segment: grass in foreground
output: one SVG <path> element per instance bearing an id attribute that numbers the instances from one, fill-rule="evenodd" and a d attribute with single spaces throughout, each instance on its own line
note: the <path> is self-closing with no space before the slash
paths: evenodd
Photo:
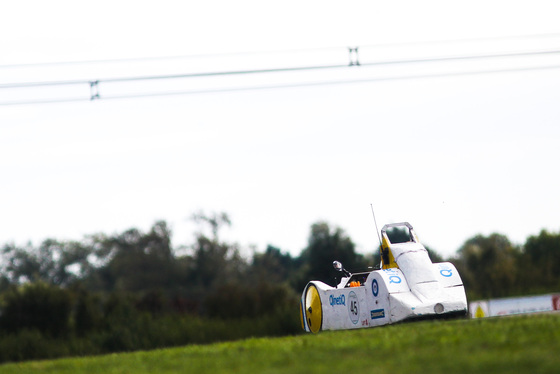
<path id="1" fill-rule="evenodd" d="M 520 373 L 524 372 L 557 373 L 560 367 L 560 314 L 549 314 L 488 319 L 444 321 L 426 321 L 366 329 L 328 332 L 312 335 L 267 339 L 250 339 L 236 342 L 207 345 L 199 345 L 153 351 L 90 357 L 19 363 L 0 365 L 0 373 L 113 373 L 210 373 L 215 374 L 236 372 L 249 373 L 355 373 L 359 371 L 381 373 L 413 373 L 422 371 L 428 373 Z"/>

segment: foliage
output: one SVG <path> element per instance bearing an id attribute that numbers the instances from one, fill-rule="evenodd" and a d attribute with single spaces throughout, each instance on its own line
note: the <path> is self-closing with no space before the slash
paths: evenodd
<path id="1" fill-rule="evenodd" d="M 67 335 L 70 329 L 70 316 L 72 304 L 70 294 L 65 290 L 39 282 L 35 283 L 27 284 L 21 287 L 11 289 L 3 295 L 3 304 L 2 313 L 0 316 L 0 325 L 4 331 L 13 333 L 22 330 L 37 330 L 46 336 L 57 337 Z"/>
<path id="2" fill-rule="evenodd" d="M 148 233 L 143 233 L 136 229 L 130 229 L 121 234 L 112 236 L 97 235 L 93 240 L 96 255 L 106 264 L 102 267 L 95 269 L 94 273 L 88 280 L 91 288 L 108 291 L 113 290 L 135 292 L 145 290 L 147 285 L 151 288 L 162 288 L 171 287 L 174 282 L 173 278 L 178 271 L 171 246 L 171 232 L 165 221 L 158 221 L 152 227 Z"/>
<path id="3" fill-rule="evenodd" d="M 332 262 L 336 260 L 341 261 L 349 272 L 363 271 L 367 269 L 368 263 L 361 254 L 356 253 L 354 244 L 352 241 L 341 228 L 337 227 L 333 229 L 325 222 L 319 222 L 312 225 L 307 248 L 304 249 L 301 255 L 301 260 L 303 264 L 301 277 L 304 281 L 313 279 L 322 281 L 328 284 L 333 284 L 335 278 L 340 276 L 333 268 Z M 305 284 L 300 284 L 300 289 Z"/>
<path id="4" fill-rule="evenodd" d="M 503 235 L 494 233 L 487 237 L 478 235 L 466 241 L 464 245 L 458 250 L 458 256 L 454 261 L 464 282 L 467 291 L 471 297 L 480 298 L 503 297 L 509 295 L 516 285 L 516 281 L 519 271 L 518 260 L 521 252 L 519 247 L 513 245 L 508 238 Z"/>
<path id="5" fill-rule="evenodd" d="M 293 310 L 283 309 L 272 314 L 251 319 L 247 318 L 239 319 L 234 322 L 218 319 L 210 319 L 184 315 L 180 316 L 171 315 L 154 318 L 148 314 L 132 314 L 127 321 L 116 324 L 109 324 L 84 336 L 70 335 L 64 338 L 54 338 L 46 336 L 39 331 L 25 329 L 13 333 L 0 335 L 0 362 L 53 358 L 76 355 L 82 356 L 118 352 L 153 349 L 190 344 L 205 344 L 263 336 L 276 336 L 299 333 L 300 329 L 299 321 Z"/>
<path id="6" fill-rule="evenodd" d="M 378 248 L 374 249 L 371 257 L 357 253 L 353 242 L 343 229 L 324 222 L 316 222 L 311 227 L 307 246 L 295 257 L 269 244 L 263 253 L 255 252 L 250 259 L 241 255 L 242 249 L 238 244 L 221 241 L 221 230 L 232 225 L 227 214 L 206 214 L 200 211 L 191 218 L 200 225 L 192 244 L 173 247 L 171 230 L 165 221 L 158 221 L 146 232 L 133 228 L 111 235 L 100 233 L 87 236 L 81 241 L 44 240 L 39 246 L 6 244 L 2 248 L 0 287 L 0 360 L 20 360 L 157 348 L 181 344 L 206 343 L 255 336 L 295 334 L 301 331 L 298 310 L 300 293 L 309 280 L 320 280 L 333 285 L 340 276 L 332 267 L 332 261 L 339 260 L 351 272 L 365 271 L 380 261 Z M 543 231 L 538 235 L 529 237 L 523 246 L 514 245 L 502 234 L 476 235 L 466 241 L 450 261 L 455 263 L 464 281 L 469 299 L 509 296 L 531 293 L 557 292 L 560 287 L 560 234 Z M 396 242 L 403 233 L 396 228 L 387 231 L 391 239 Z M 445 260 L 431 248 L 426 247 L 433 262 Z"/>
<path id="7" fill-rule="evenodd" d="M 47 240 L 35 249 L 30 243 L 24 248 L 9 244 L 3 248 L 5 267 L 0 319 L 0 342 L 13 342 L 13 347 L 0 356 L 0 360 L 14 360 L 55 357 L 72 354 L 88 354 L 154 348 L 179 344 L 202 343 L 262 335 L 279 335 L 299 332 L 298 297 L 286 278 L 296 270 L 291 257 L 272 247 L 252 263 L 240 256 L 238 245 L 222 242 L 219 238 L 219 230 L 230 223 L 226 214 L 206 216 L 201 212 L 192 218 L 201 224 L 210 226 L 211 236 L 198 232 L 189 254 L 177 257 L 171 245 L 172 232 L 164 221 L 157 221 L 147 233 L 134 228 L 113 235 L 99 234 L 88 236 L 82 243 Z M 261 266 L 271 272 L 266 275 Z"/>
<path id="8" fill-rule="evenodd" d="M 560 233 L 551 233 L 543 229 L 537 236 L 532 236 L 528 238 L 524 246 L 524 251 L 520 261 L 520 266 L 523 270 L 521 275 L 522 288 L 528 292 L 557 291 L 560 289 Z"/>
<path id="9" fill-rule="evenodd" d="M 256 253 L 253 255 L 252 262 L 249 273 L 253 280 L 261 282 L 266 281 L 277 284 L 278 283 L 287 282 L 292 283 L 302 262 L 297 258 L 293 258 L 289 253 L 282 253 L 280 249 L 270 245 L 268 245 L 264 253 Z"/>
<path id="10" fill-rule="evenodd" d="M 65 242 L 58 241 L 54 239 L 45 239 L 38 248 L 34 248 L 30 243 L 25 247 L 19 247 L 14 244 L 5 244 L 2 250 L 3 257 L 8 260 L 2 272 L 10 283 L 21 283 L 27 281 L 33 282 L 41 281 L 56 285 L 66 285 L 70 284 L 78 278 L 87 274 L 90 269 L 90 264 L 87 257 L 91 254 L 91 249 L 81 243 L 73 241 Z"/>
<path id="11" fill-rule="evenodd" d="M 285 285 L 266 282 L 261 282 L 248 287 L 238 283 L 227 283 L 217 289 L 206 298 L 206 308 L 209 316 L 227 319 L 252 318 L 256 318 L 260 316 L 274 314 L 275 311 L 282 310 L 287 306 L 291 306 L 297 309 L 298 299 L 296 293 Z"/>

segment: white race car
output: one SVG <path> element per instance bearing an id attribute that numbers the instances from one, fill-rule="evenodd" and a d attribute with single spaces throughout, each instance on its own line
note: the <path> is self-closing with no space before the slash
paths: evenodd
<path id="1" fill-rule="evenodd" d="M 432 263 L 426 249 L 419 241 L 411 225 L 406 222 L 385 225 L 381 231 L 382 240 L 380 270 L 351 274 L 345 270 L 340 262 L 334 260 L 333 265 L 339 271 L 343 272 L 344 276 L 336 288 L 319 281 L 310 281 L 303 291 L 300 306 L 300 314 L 302 326 L 305 331 L 316 333 L 322 330 L 330 330 L 360 328 L 378 326 L 416 318 L 462 316 L 467 315 L 467 301 L 463 283 L 455 266 L 448 262 Z M 409 240 L 401 243 L 391 243 L 387 234 L 389 228 L 403 228 L 408 232 Z"/>

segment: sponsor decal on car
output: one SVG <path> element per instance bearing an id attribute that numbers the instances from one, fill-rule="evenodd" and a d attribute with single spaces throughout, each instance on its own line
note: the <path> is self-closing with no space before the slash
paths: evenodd
<path id="1" fill-rule="evenodd" d="M 394 269 L 391 268 L 382 270 L 388 275 L 390 284 L 400 284 L 402 280 L 401 281 L 400 274 Z"/>
<path id="2" fill-rule="evenodd" d="M 379 287 L 378 283 L 376 279 L 375 278 L 372 282 L 372 292 L 374 297 L 377 297 L 379 292 Z"/>
<path id="3" fill-rule="evenodd" d="M 441 264 L 438 266 L 440 275 L 444 277 L 451 277 L 453 274 L 453 272 L 451 268 L 446 264 Z"/>
<path id="4" fill-rule="evenodd" d="M 348 297 L 349 301 L 349 315 L 351 320 L 353 324 L 357 324 L 359 317 L 359 304 L 358 299 L 356 294 L 352 291 L 349 295 Z"/>
<path id="5" fill-rule="evenodd" d="M 371 319 L 376 319 L 383 318 L 385 317 L 385 313 L 384 309 L 378 309 L 374 310 L 371 310 Z"/>
<path id="6" fill-rule="evenodd" d="M 331 306 L 340 305 L 346 306 L 346 302 L 345 295 L 341 295 L 337 297 L 335 297 L 332 295 L 330 295 L 329 301 Z"/>

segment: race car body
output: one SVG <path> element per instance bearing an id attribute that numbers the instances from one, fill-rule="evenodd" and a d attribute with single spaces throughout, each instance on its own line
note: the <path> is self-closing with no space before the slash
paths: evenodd
<path id="1" fill-rule="evenodd" d="M 320 281 L 310 281 L 303 291 L 300 306 L 301 327 L 306 331 L 316 333 L 322 330 L 348 329 L 378 326 L 416 318 L 454 316 L 467 314 L 467 301 L 462 281 L 455 266 L 448 262 L 432 263 L 426 249 L 419 241 L 411 225 L 407 222 L 384 225 L 381 231 L 382 240 L 380 269 L 367 272 L 350 274 L 336 261 L 332 264 L 345 275 L 335 288 Z M 408 234 L 409 241 L 391 243 L 387 234 L 389 228 L 405 229 Z"/>

